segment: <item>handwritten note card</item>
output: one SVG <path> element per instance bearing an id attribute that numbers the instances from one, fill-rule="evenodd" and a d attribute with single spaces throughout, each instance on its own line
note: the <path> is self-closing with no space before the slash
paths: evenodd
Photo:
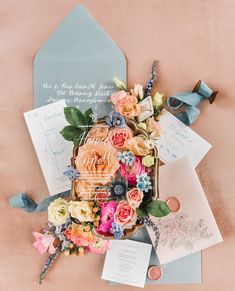
<path id="1" fill-rule="evenodd" d="M 110 240 L 110 247 L 106 255 L 103 272 L 102 275 L 102 279 L 108 280 L 114 282 L 126 284 L 139 287 L 144 287 L 148 265 L 152 248 L 152 245 L 144 243 L 128 240 Z"/>
<path id="2" fill-rule="evenodd" d="M 70 189 L 71 185 L 70 181 L 65 177 L 63 176 L 63 172 L 68 164 L 69 166 L 73 146 L 71 142 L 65 141 L 59 133 L 67 123 L 65 119 L 63 111 L 66 104 L 64 100 L 47 105 L 25 113 L 24 115 L 32 141 L 46 182 L 50 195 L 53 195 Z"/>
<path id="3" fill-rule="evenodd" d="M 163 114 L 160 119 L 160 124 L 164 132 L 163 133 L 160 139 L 156 141 L 157 147 L 158 147 L 159 157 L 163 162 L 167 163 L 179 158 L 186 156 L 189 156 L 195 168 L 211 148 L 211 144 L 210 144 L 191 129 L 166 110 L 165 109 Z"/>

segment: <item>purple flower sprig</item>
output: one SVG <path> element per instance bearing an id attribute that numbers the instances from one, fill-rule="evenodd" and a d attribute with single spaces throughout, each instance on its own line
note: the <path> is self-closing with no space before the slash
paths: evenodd
<path id="1" fill-rule="evenodd" d="M 64 172 L 63 171 L 63 175 L 67 177 L 72 181 L 77 180 L 75 179 L 79 178 L 80 175 L 77 169 L 76 169 L 72 166 L 67 166 Z"/>
<path id="2" fill-rule="evenodd" d="M 113 234 L 115 239 L 121 239 L 124 234 L 122 226 L 114 222 L 112 222 L 112 227 L 111 225 L 110 233 L 112 233 Z"/>
<path id="3" fill-rule="evenodd" d="M 116 110 L 112 110 L 109 115 L 105 117 L 105 121 L 106 123 L 109 127 L 113 127 L 122 128 L 126 126 L 126 123 L 124 118 L 120 113 L 115 111 Z"/>

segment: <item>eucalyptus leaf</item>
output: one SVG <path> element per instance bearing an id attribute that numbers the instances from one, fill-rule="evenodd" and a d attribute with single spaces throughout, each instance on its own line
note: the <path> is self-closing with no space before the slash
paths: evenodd
<path id="1" fill-rule="evenodd" d="M 61 132 L 60 132 L 62 136 L 63 136 L 65 140 L 72 141 L 73 141 L 75 137 L 80 135 L 83 132 L 82 129 L 74 127 L 75 126 L 68 125 L 70 126 L 65 126 Z"/>
<path id="2" fill-rule="evenodd" d="M 80 110 L 75 107 L 65 107 L 64 110 L 65 117 L 69 124 L 70 124 L 75 127 L 83 127 L 85 124 L 85 119 L 83 114 Z"/>
<path id="3" fill-rule="evenodd" d="M 91 125 L 94 123 L 93 120 L 93 112 L 91 108 L 90 108 L 84 112 L 84 116 L 86 125 L 90 126 Z"/>
<path id="4" fill-rule="evenodd" d="M 148 217 L 148 213 L 144 210 L 140 208 L 136 208 L 136 212 L 139 217 Z"/>
<path id="5" fill-rule="evenodd" d="M 166 203 L 166 202 L 160 200 L 156 200 L 149 203 L 146 207 L 147 212 L 151 215 L 157 217 L 163 217 L 169 214 L 170 212 L 170 210 Z"/>

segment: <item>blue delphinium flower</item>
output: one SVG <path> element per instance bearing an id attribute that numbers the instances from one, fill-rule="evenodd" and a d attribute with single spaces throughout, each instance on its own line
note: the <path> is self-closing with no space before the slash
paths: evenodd
<path id="1" fill-rule="evenodd" d="M 135 160 L 135 156 L 133 152 L 129 151 L 125 151 L 123 152 L 119 152 L 118 155 L 117 159 L 123 163 L 130 166 L 133 166 Z"/>
<path id="2" fill-rule="evenodd" d="M 72 181 L 73 181 L 79 177 L 80 176 L 78 170 L 76 169 L 72 166 L 67 166 L 64 172 L 63 171 L 63 175 L 67 177 Z"/>
<path id="3" fill-rule="evenodd" d="M 151 177 L 145 172 L 145 173 L 136 176 L 137 180 L 137 188 L 142 191 L 147 192 L 151 189 L 152 189 Z"/>
<path id="4" fill-rule="evenodd" d="M 106 118 L 105 116 L 105 121 L 109 127 L 114 127 L 121 128 L 126 126 L 126 123 L 124 118 L 120 113 L 113 110 L 112 110 L 108 116 Z"/>
<path id="5" fill-rule="evenodd" d="M 111 225 L 110 233 L 112 233 L 113 234 L 115 239 L 122 239 L 120 238 L 124 235 L 123 231 L 123 228 L 121 227 L 122 226 L 114 222 L 112 222 L 112 227 Z"/>

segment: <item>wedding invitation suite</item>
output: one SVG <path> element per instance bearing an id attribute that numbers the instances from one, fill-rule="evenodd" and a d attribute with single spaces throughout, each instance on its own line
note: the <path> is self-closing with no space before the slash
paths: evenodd
<path id="1" fill-rule="evenodd" d="M 64 100 L 50 104 L 28 112 L 24 113 L 24 115 L 32 141 L 44 176 L 50 195 L 57 194 L 71 189 L 71 182 L 63 174 L 66 166 L 70 164 L 70 159 L 72 154 L 73 144 L 63 139 L 60 132 L 66 124 L 67 122 L 64 116 L 64 107 L 66 107 L 66 102 Z"/>
<path id="2" fill-rule="evenodd" d="M 170 212 L 167 216 L 160 218 L 151 217 L 151 219 L 157 227 L 160 235 L 159 239 L 156 238 L 156 233 L 151 227 L 147 227 L 150 237 L 154 246 L 157 244 L 155 248 L 158 257 L 161 264 L 165 264 L 193 253 L 197 252 L 222 241 L 221 235 L 199 180 L 195 170 L 191 162 L 188 157 L 185 157 L 160 167 L 160 196 L 161 200 L 166 201 L 171 197 L 176 197 L 180 204 L 180 209 L 176 212 Z"/>
<path id="3" fill-rule="evenodd" d="M 110 240 L 110 247 L 106 255 L 102 276 L 102 279 L 130 285 L 138 287 L 144 287 L 148 265 L 152 248 L 152 245 L 150 244 L 143 243 L 130 240 Z"/>
<path id="4" fill-rule="evenodd" d="M 159 122 L 163 131 L 160 137 L 156 142 L 158 150 L 159 158 L 165 163 L 173 161 L 184 156 L 189 156 L 195 168 L 204 157 L 211 147 L 211 144 L 210 144 L 182 122 L 172 114 L 168 111 L 164 109 L 161 117 Z"/>

